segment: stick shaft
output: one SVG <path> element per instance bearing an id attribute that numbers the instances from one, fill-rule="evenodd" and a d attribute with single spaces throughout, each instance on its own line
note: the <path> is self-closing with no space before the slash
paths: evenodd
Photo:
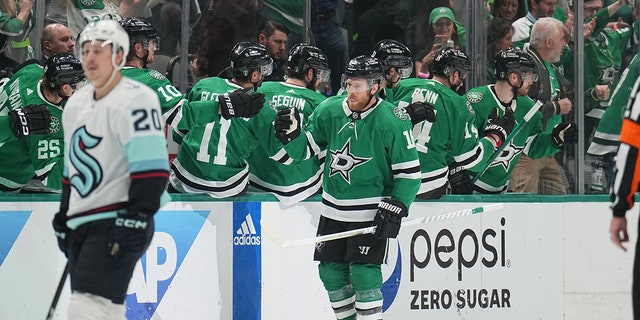
<path id="1" fill-rule="evenodd" d="M 47 316 L 46 319 L 47 320 L 53 319 L 54 314 L 62 291 L 65 285 L 69 270 L 70 267 L 68 262 L 67 262 L 64 269 L 60 280 L 54 296 Z"/>
<path id="2" fill-rule="evenodd" d="M 402 223 L 402 226 L 408 226 L 449 219 L 452 218 L 466 216 L 496 210 L 503 208 L 503 203 L 497 203 L 473 208 L 444 213 L 438 215 L 414 219 L 408 220 Z M 376 226 L 361 228 L 337 233 L 329 234 L 315 237 L 289 241 L 284 241 L 282 245 L 284 247 L 298 246 L 317 243 L 320 242 L 336 240 L 365 234 L 371 234 L 375 232 Z"/>

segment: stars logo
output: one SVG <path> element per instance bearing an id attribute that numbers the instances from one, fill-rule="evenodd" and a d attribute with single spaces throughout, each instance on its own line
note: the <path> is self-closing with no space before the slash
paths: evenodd
<path id="1" fill-rule="evenodd" d="M 345 181 L 350 184 L 350 173 L 354 168 L 367 162 L 372 158 L 363 158 L 357 157 L 350 152 L 350 139 L 348 139 L 343 147 L 339 150 L 330 150 L 331 157 L 330 170 L 329 176 L 332 176 L 336 174 L 340 174 Z"/>
<path id="2" fill-rule="evenodd" d="M 149 69 L 149 76 L 150 76 L 158 80 L 164 80 L 166 77 L 161 73 L 155 70 L 151 69 L 150 71 Z"/>
<path id="3" fill-rule="evenodd" d="M 393 109 L 393 111 L 395 116 L 402 120 L 406 120 L 409 119 L 409 116 L 406 111 L 405 108 L 398 106 Z"/>
<path id="4" fill-rule="evenodd" d="M 505 171 L 508 171 L 511 163 L 512 163 L 515 156 L 522 152 L 525 146 L 515 146 L 511 141 L 508 146 L 504 149 L 500 155 L 495 159 L 491 165 L 491 167 L 498 166 L 502 166 Z M 515 166 L 515 161 L 514 164 Z"/>
<path id="5" fill-rule="evenodd" d="M 467 100 L 472 103 L 477 103 L 481 101 L 483 97 L 482 93 L 478 92 L 469 92 L 467 95 Z"/>

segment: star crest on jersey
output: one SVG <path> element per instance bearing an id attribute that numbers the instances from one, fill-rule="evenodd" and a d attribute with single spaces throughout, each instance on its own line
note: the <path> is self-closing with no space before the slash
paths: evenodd
<path id="1" fill-rule="evenodd" d="M 91 6 L 95 5 L 96 1 L 97 0 L 81 0 L 81 3 L 85 6 Z"/>
<path id="2" fill-rule="evenodd" d="M 350 184 L 350 174 L 352 170 L 361 165 L 372 159 L 370 158 L 364 158 L 358 157 L 352 154 L 350 150 L 350 139 L 348 139 L 344 145 L 340 150 L 330 150 L 331 158 L 329 178 L 330 177 L 339 173 L 345 181 Z"/>
<path id="3" fill-rule="evenodd" d="M 51 118 L 50 131 L 51 134 L 57 133 L 60 129 L 61 125 L 59 118 L 57 117 L 52 116 Z"/>
<path id="4" fill-rule="evenodd" d="M 164 80 L 165 78 L 165 76 L 161 73 L 155 70 L 151 69 L 150 71 L 149 69 L 149 75 L 154 78 L 158 80 Z"/>
<path id="5" fill-rule="evenodd" d="M 467 100 L 472 103 L 477 103 L 481 101 L 483 97 L 482 93 L 478 92 L 469 92 L 467 95 Z"/>
<path id="6" fill-rule="evenodd" d="M 405 108 L 398 106 L 394 108 L 393 109 L 394 114 L 395 116 L 402 120 L 406 120 L 409 119 L 409 116 Z"/>
<path id="7" fill-rule="evenodd" d="M 502 152 L 494 161 L 490 166 L 498 166 L 498 165 L 503 167 L 505 171 L 509 170 L 510 163 L 512 163 L 514 157 L 522 151 L 525 147 L 519 147 L 515 146 L 511 141 L 509 144 Z"/>

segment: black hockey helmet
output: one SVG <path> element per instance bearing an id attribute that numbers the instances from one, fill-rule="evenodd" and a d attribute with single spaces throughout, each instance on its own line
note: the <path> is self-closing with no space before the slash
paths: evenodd
<path id="1" fill-rule="evenodd" d="M 413 67 L 412 53 L 408 47 L 402 43 L 398 41 L 390 39 L 386 39 L 378 42 L 375 46 L 371 57 L 379 59 L 385 71 L 389 70 L 392 67 L 396 69 L 402 78 L 406 78 L 411 74 Z"/>
<path id="2" fill-rule="evenodd" d="M 238 42 L 231 51 L 229 58 L 232 72 L 236 75 L 247 76 L 254 70 L 259 70 L 264 77 L 270 75 L 273 67 L 273 60 L 270 56 L 266 48 L 262 45 L 250 42 Z"/>
<path id="3" fill-rule="evenodd" d="M 50 87 L 54 88 L 58 88 L 65 84 L 75 84 L 84 80 L 84 74 L 81 63 L 73 54 L 65 53 L 56 53 L 47 59 L 44 69 L 44 75 Z"/>
<path id="4" fill-rule="evenodd" d="M 454 71 L 458 71 L 462 74 L 466 74 L 470 72 L 471 68 L 470 62 L 468 56 L 461 50 L 449 47 L 446 47 L 439 50 L 436 55 L 434 59 L 432 68 L 434 74 L 442 76 L 448 76 L 453 75 Z"/>
<path id="5" fill-rule="evenodd" d="M 507 79 L 510 73 L 514 73 L 522 74 L 531 71 L 536 74 L 536 65 L 532 56 L 518 48 L 507 48 L 509 49 L 502 50 L 497 54 L 494 60 L 495 72 L 496 79 Z"/>
<path id="6" fill-rule="evenodd" d="M 136 17 L 131 17 L 127 18 L 124 18 L 119 21 L 120 25 L 124 28 L 127 33 L 129 37 L 130 47 L 132 50 L 134 43 L 139 43 L 143 44 L 144 48 L 148 50 L 149 49 L 148 45 L 149 41 L 154 40 L 157 48 L 159 47 L 159 40 L 158 35 L 154 27 L 148 22 L 140 18 Z"/>
<path id="7" fill-rule="evenodd" d="M 287 62 L 287 67 L 296 74 L 300 74 L 304 73 L 311 68 L 315 70 L 316 76 L 323 82 L 328 82 L 330 75 L 330 70 L 328 64 L 328 58 L 321 49 L 311 45 L 301 43 L 296 45 L 290 50 Z"/>
<path id="8" fill-rule="evenodd" d="M 384 69 L 379 59 L 362 55 L 351 59 L 346 67 L 344 75 L 350 78 L 360 78 L 370 80 L 381 80 L 384 75 Z"/>

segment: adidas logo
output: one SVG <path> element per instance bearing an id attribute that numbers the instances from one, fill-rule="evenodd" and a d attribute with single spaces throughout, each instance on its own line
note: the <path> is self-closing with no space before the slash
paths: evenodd
<path id="1" fill-rule="evenodd" d="M 245 218 L 240 227 L 236 231 L 236 236 L 234 236 L 233 241 L 234 245 L 261 245 L 261 238 L 257 234 L 251 215 L 247 214 Z"/>
<path id="2" fill-rule="evenodd" d="M 294 89 L 290 89 L 285 92 L 287 93 L 296 94 L 296 93 Z"/>

